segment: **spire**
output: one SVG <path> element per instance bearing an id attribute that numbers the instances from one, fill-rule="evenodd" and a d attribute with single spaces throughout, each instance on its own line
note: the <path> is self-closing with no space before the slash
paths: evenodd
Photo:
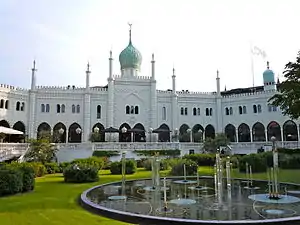
<path id="1" fill-rule="evenodd" d="M 225 91 L 227 91 L 226 84 L 224 90 Z"/>
<path id="2" fill-rule="evenodd" d="M 33 64 L 32 73 L 33 71 L 33 73 L 37 71 L 36 66 L 36 61 L 34 59 Z"/>
<path id="3" fill-rule="evenodd" d="M 152 60 L 154 63 L 154 53 L 152 53 Z"/>
<path id="4" fill-rule="evenodd" d="M 90 69 L 90 65 L 88 61 L 87 65 L 87 69 L 86 73 L 90 73 L 91 72 Z"/>
<path id="5" fill-rule="evenodd" d="M 175 69 L 173 64 L 173 76 L 175 76 Z"/>
<path id="6" fill-rule="evenodd" d="M 112 50 L 110 50 L 110 59 L 112 59 Z"/>
<path id="7" fill-rule="evenodd" d="M 132 24 L 130 23 L 128 23 L 129 27 L 129 44 L 132 44 L 131 37 Z"/>
<path id="8" fill-rule="evenodd" d="M 267 69 L 271 68 L 269 66 L 269 61 L 267 61 Z"/>
<path id="9" fill-rule="evenodd" d="M 219 77 L 219 70 L 217 70 L 217 80 Z"/>

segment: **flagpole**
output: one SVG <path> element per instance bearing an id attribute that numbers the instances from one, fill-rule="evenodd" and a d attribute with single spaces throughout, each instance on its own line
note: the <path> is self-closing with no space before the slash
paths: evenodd
<path id="1" fill-rule="evenodd" d="M 254 68 L 253 52 L 253 46 L 251 41 L 250 43 L 250 50 L 251 62 L 251 66 L 252 80 L 253 89 L 254 89 L 255 83 Z"/>

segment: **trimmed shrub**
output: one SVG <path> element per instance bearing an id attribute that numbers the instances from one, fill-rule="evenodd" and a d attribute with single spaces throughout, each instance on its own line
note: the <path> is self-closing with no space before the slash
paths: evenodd
<path id="1" fill-rule="evenodd" d="M 26 164 L 34 170 L 35 177 L 40 177 L 44 176 L 47 172 L 46 168 L 42 163 L 34 162 L 29 162 L 31 163 Z"/>
<path id="2" fill-rule="evenodd" d="M 72 165 L 76 164 L 92 166 L 96 167 L 98 170 L 102 169 L 104 165 L 104 160 L 101 158 L 93 156 L 94 157 L 91 157 L 83 159 L 77 159 L 72 161 L 71 163 Z"/>
<path id="3" fill-rule="evenodd" d="M 135 150 L 134 153 L 138 154 L 136 155 L 152 156 L 156 154 L 157 153 L 159 153 L 159 155 L 168 156 L 180 156 L 181 151 L 178 149 L 172 150 L 174 149 L 170 149 L 166 150 Z"/>
<path id="4" fill-rule="evenodd" d="M 189 154 L 191 155 L 186 155 L 182 158 L 189 160 L 191 160 L 197 163 L 198 166 L 214 166 L 215 164 L 215 154 Z"/>
<path id="5" fill-rule="evenodd" d="M 151 171 L 152 169 L 152 159 L 148 159 L 143 162 L 143 167 L 146 169 L 144 170 Z M 160 170 L 166 170 L 170 167 L 169 166 L 168 160 L 161 160 L 160 163 Z"/>
<path id="6" fill-rule="evenodd" d="M 174 176 L 183 176 L 184 174 L 184 163 L 186 166 L 186 175 L 189 176 L 196 175 L 197 173 L 198 166 L 196 162 L 191 160 L 185 159 L 178 159 L 176 163 L 172 162 L 174 163 L 171 170 L 170 174 Z"/>
<path id="7" fill-rule="evenodd" d="M 0 196 L 15 194 L 23 191 L 23 174 L 21 170 L 17 168 L 7 167 L 5 167 L 0 170 Z"/>
<path id="8" fill-rule="evenodd" d="M 103 151 L 97 150 L 93 152 L 92 156 L 99 157 L 110 157 L 119 155 L 119 152 L 117 151 Z"/>
<path id="9" fill-rule="evenodd" d="M 272 152 L 266 152 L 264 153 L 256 154 L 252 154 L 246 155 L 240 158 L 239 163 L 239 168 L 240 172 L 245 172 L 246 170 L 246 163 L 248 163 L 248 165 L 252 167 L 252 171 L 253 173 L 260 172 L 266 172 L 268 167 L 272 167 L 273 165 L 273 159 Z"/>
<path id="10" fill-rule="evenodd" d="M 45 163 L 45 165 L 44 165 L 46 169 L 47 173 L 48 174 L 52 174 L 61 172 L 60 171 L 60 169 L 58 164 L 53 162 L 54 163 Z"/>
<path id="11" fill-rule="evenodd" d="M 137 168 L 136 163 L 134 160 L 126 160 L 126 165 L 125 174 L 133 174 L 135 173 Z M 120 162 L 115 162 L 111 163 L 110 170 L 112 175 L 113 174 L 122 174 L 122 161 L 118 161 Z"/>
<path id="12" fill-rule="evenodd" d="M 64 181 L 66 182 L 75 183 L 79 183 L 94 182 L 99 180 L 98 171 L 99 171 L 98 167 L 94 165 L 80 164 L 72 164 L 74 165 L 70 165 L 64 169 L 63 176 L 64 174 Z"/>
<path id="13" fill-rule="evenodd" d="M 58 166 L 59 168 L 59 173 L 63 173 L 64 169 L 68 167 L 68 166 L 72 164 L 69 162 L 62 162 L 58 164 L 60 165 Z"/>

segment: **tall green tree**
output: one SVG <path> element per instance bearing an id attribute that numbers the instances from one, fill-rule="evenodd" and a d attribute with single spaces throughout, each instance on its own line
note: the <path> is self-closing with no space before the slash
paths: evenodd
<path id="1" fill-rule="evenodd" d="M 277 93 L 268 100 L 269 103 L 275 106 L 277 106 L 281 108 L 283 114 L 289 116 L 293 119 L 298 119 L 300 116 L 300 51 L 299 51 L 295 62 L 290 62 L 285 65 L 285 69 L 283 73 L 286 80 L 281 83 L 278 90 L 279 92 Z"/>
<path id="2" fill-rule="evenodd" d="M 217 133 L 215 136 L 215 138 L 205 138 L 204 142 L 203 143 L 203 149 L 208 152 L 215 153 L 218 151 L 216 150 L 223 146 L 225 147 L 226 146 L 230 144 L 230 142 L 226 135 L 227 134 L 221 133 Z"/>
<path id="3" fill-rule="evenodd" d="M 44 164 L 45 163 L 53 161 L 56 157 L 56 154 L 58 150 L 55 144 L 51 143 L 49 139 L 38 139 L 36 140 L 30 140 L 30 148 L 26 153 L 24 156 L 25 161 L 34 162 L 40 162 Z"/>

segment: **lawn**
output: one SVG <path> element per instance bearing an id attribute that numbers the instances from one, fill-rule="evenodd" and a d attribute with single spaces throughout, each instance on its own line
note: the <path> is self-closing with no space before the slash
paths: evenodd
<path id="1" fill-rule="evenodd" d="M 101 224 L 117 225 L 126 224 L 92 214 L 82 209 L 77 203 L 77 197 L 85 190 L 100 183 L 105 183 L 120 180 L 122 176 L 118 175 L 110 175 L 108 171 L 101 171 L 100 176 L 100 182 L 87 184 L 67 184 L 63 182 L 63 178 L 61 174 L 50 175 L 36 179 L 36 187 L 33 192 L 19 195 L 2 198 L 0 198 L 0 225 L 57 225 L 97 225 Z M 286 181 L 300 183 L 299 170 L 282 170 L 279 177 L 281 181 Z M 148 171 L 139 170 L 135 175 L 127 175 L 127 179 L 145 178 L 150 177 L 151 173 Z M 211 175 L 213 171 L 212 168 L 200 167 L 199 171 L 201 175 Z M 266 179 L 266 174 L 254 174 L 253 178 Z M 243 177 L 243 175 L 234 171 L 234 177 Z M 161 172 L 165 174 L 167 172 Z"/>

